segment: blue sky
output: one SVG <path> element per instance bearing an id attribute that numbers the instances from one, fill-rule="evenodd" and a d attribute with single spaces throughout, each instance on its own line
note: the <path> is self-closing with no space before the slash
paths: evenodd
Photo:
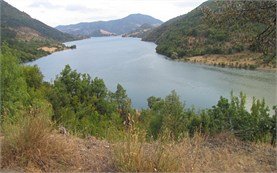
<path id="1" fill-rule="evenodd" d="M 49 25 L 54 27 L 58 25 L 72 24 L 82 22 L 86 22 L 117 19 L 124 17 L 130 14 L 137 13 L 145 14 L 150 15 L 163 21 L 166 21 L 177 16 L 184 14 L 190 11 L 205 1 L 203 0 L 77 0 L 11 0 L 6 0 L 6 1 L 20 10 L 25 12 L 37 19 Z"/>

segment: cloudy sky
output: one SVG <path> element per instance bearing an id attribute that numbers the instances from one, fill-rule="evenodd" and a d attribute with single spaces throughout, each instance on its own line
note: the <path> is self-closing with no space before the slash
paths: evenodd
<path id="1" fill-rule="evenodd" d="M 17 8 L 21 11 L 28 13 L 32 17 L 41 21 L 49 25 L 54 27 L 58 25 L 62 25 L 71 24 L 82 22 L 87 22 L 103 20 L 109 20 L 122 18 L 130 14 L 136 13 L 140 13 L 149 15 L 159 19 L 163 21 L 166 21 L 172 18 L 186 13 L 190 11 L 205 1 L 206 0 L 5 0 L 10 4 Z"/>

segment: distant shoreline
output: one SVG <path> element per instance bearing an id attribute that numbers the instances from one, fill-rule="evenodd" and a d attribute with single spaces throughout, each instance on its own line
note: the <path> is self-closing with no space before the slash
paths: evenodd
<path id="1" fill-rule="evenodd" d="M 262 64 L 261 60 L 258 57 L 262 55 L 259 53 L 251 53 L 247 52 L 249 53 L 240 53 L 228 55 L 204 55 L 200 56 L 186 57 L 178 59 L 174 59 L 181 62 L 186 62 L 198 64 L 202 64 L 219 67 L 224 68 L 232 68 L 250 70 L 260 71 L 277 73 L 277 68 L 272 66 L 273 65 Z"/>

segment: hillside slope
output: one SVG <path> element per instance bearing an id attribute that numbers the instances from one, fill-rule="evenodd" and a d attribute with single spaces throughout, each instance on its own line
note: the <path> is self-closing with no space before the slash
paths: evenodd
<path id="1" fill-rule="evenodd" d="M 135 30 L 128 33 L 123 34 L 122 37 L 133 37 L 142 38 L 148 34 L 152 30 L 158 26 L 154 26 L 149 24 L 144 24 L 142 25 L 138 28 Z"/>
<path id="2" fill-rule="evenodd" d="M 28 61 L 48 54 L 48 52 L 41 50 L 37 50 L 41 47 L 46 46 L 50 47 L 54 46 L 58 49 L 63 49 L 64 47 L 61 42 L 71 41 L 76 39 L 76 37 L 69 34 L 64 33 L 41 22 L 37 20 L 32 18 L 24 12 L 20 11 L 6 2 L 2 0 L 0 0 L 1 12 L 1 43 L 5 42 L 9 44 L 13 48 L 18 51 L 18 55 L 22 61 Z"/>
<path id="3" fill-rule="evenodd" d="M 214 1 L 207 1 L 202 4 L 187 14 L 177 17 L 166 22 L 149 33 L 143 38 L 143 41 L 151 41 L 156 43 L 157 45 L 156 49 L 157 53 L 163 54 L 174 59 L 179 59 L 189 57 L 215 54 L 226 55 L 230 55 L 238 53 L 244 53 L 242 54 L 249 57 L 249 52 L 256 55 L 262 53 L 254 49 L 250 41 L 254 37 L 266 27 L 260 23 L 250 22 L 246 24 L 252 30 L 248 30 L 238 25 L 226 28 L 215 26 L 215 25 L 204 20 L 204 15 L 203 8 L 209 8 L 214 10 L 218 10 L 218 3 Z M 260 56 L 260 59 L 258 63 L 263 63 Z"/>
<path id="4" fill-rule="evenodd" d="M 121 19 L 106 21 L 99 21 L 95 22 L 81 23 L 69 25 L 62 25 L 55 27 L 61 31 L 71 34 L 75 35 L 94 36 L 94 32 L 98 30 L 104 30 L 118 35 L 131 32 L 139 27 L 144 24 L 157 25 L 159 25 L 163 22 L 159 20 L 147 15 L 139 14 L 132 14 L 128 16 Z"/>
<path id="5" fill-rule="evenodd" d="M 72 40 L 75 38 L 74 37 L 68 34 L 62 32 L 43 23 L 37 20 L 32 18 L 27 14 L 18 10 L 6 2 L 2 0 L 0 1 L 1 5 L 1 26 L 3 34 L 3 35 L 2 39 L 6 39 L 6 35 L 9 33 L 11 35 L 16 34 L 16 36 L 20 36 L 24 35 L 31 34 L 39 39 L 51 39 L 57 41 L 63 42 Z"/>

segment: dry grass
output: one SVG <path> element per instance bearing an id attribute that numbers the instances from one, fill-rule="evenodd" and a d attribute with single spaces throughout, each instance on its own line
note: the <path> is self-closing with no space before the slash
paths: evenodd
<path id="1" fill-rule="evenodd" d="M 145 139 L 145 134 L 146 133 L 142 132 L 133 131 L 126 135 L 126 139 L 122 142 L 118 142 L 114 144 L 114 153 L 113 157 L 115 162 L 116 167 L 118 171 L 127 172 L 165 172 L 178 171 L 180 165 L 178 153 L 174 152 L 173 143 L 169 143 L 165 142 L 161 139 L 151 143 L 147 143 Z"/>
<path id="2" fill-rule="evenodd" d="M 238 140 L 230 134 L 221 134 L 215 137 L 205 137 L 197 135 L 193 138 L 185 138 L 180 142 L 176 143 L 168 141 L 159 140 L 156 142 L 152 142 L 148 143 L 138 137 L 140 135 L 132 134 L 129 140 L 122 143 L 116 143 L 114 147 L 114 157 L 115 163 L 119 171 L 144 172 L 151 172 L 155 171 L 164 172 L 224 172 L 271 172 L 277 170 L 276 161 L 276 148 L 272 148 L 270 145 L 260 144 L 246 143 Z"/>
<path id="3" fill-rule="evenodd" d="M 56 130 L 52 128 L 52 124 L 49 117 L 45 116 L 47 113 L 36 110 L 35 113 L 24 113 L 11 119 L 6 119 L 2 128 L 3 133 L 0 138 L 2 154 L 1 171 L 48 172 L 90 172 L 94 171 L 101 172 L 109 172 L 114 170 L 113 163 L 111 157 L 111 149 L 108 142 L 98 140 L 92 137 L 86 139 L 82 139 L 69 134 L 61 134 Z"/>
<path id="4" fill-rule="evenodd" d="M 248 143 L 243 142 L 238 140 L 230 134 L 221 134 L 214 137 L 202 137 L 198 135 L 191 139 L 186 138 L 181 142 L 174 147 L 176 147 L 175 152 L 180 154 L 181 164 L 180 171 L 191 172 L 205 172 L 203 171 L 212 172 L 261 172 L 276 171 L 276 149 L 272 148 L 270 145 L 262 146 L 258 144 Z M 264 156 L 263 162 L 260 156 Z"/>
<path id="5" fill-rule="evenodd" d="M 25 171 L 48 171 L 65 170 L 69 167 L 76 166 L 76 161 L 77 159 L 74 154 L 74 146 L 71 145 L 62 140 L 52 133 L 51 123 L 48 117 L 39 113 L 35 115 L 36 116 L 24 114 L 11 121 L 7 120 L 5 122 L 3 125 L 3 134 L 4 136 L 1 142 L 2 156 L 2 163 L 1 167 L 4 169 L 18 170 Z"/>
<path id="6" fill-rule="evenodd" d="M 121 141 L 117 141 L 112 144 L 102 140 L 98 140 L 93 137 L 83 139 L 70 135 L 63 135 L 52 129 L 51 122 L 48 117 L 40 113 L 31 116 L 25 114 L 12 121 L 5 121 L 3 128 L 3 138 L 1 138 L 2 160 L 1 169 L 11 171 L 46 172 L 68 171 L 73 172 L 90 172 L 94 171 L 101 172 L 110 172 L 114 171 L 131 172 L 217 172 L 277 172 L 276 159 L 276 149 L 266 144 L 258 144 L 243 142 L 228 134 L 222 134 L 212 137 L 208 137 L 197 135 L 192 138 L 185 138 L 178 142 L 175 142 L 169 138 L 170 135 L 162 135 L 158 140 L 149 142 L 146 140 L 144 131 L 136 129 L 131 130 L 125 134 L 125 139 Z"/>

